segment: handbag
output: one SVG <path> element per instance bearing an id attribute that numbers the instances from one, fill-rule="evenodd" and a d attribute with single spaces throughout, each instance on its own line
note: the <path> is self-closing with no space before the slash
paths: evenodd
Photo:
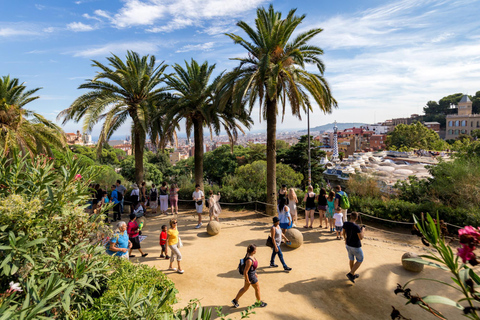
<path id="1" fill-rule="evenodd" d="M 180 237 L 178 237 L 177 249 L 178 248 L 184 247 L 183 246 L 183 244 Z"/>
<path id="2" fill-rule="evenodd" d="M 197 206 L 198 205 L 202 205 L 203 201 L 202 203 L 202 200 L 198 200 L 200 201 L 196 201 Z"/>
<path id="3" fill-rule="evenodd" d="M 268 236 L 266 243 L 266 246 L 273 248 L 274 248 L 274 245 L 273 240 L 271 236 Z"/>

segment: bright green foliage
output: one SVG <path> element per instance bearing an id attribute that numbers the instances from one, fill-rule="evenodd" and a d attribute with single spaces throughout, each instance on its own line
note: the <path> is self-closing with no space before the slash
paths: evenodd
<path id="1" fill-rule="evenodd" d="M 397 125 L 393 131 L 387 135 L 386 145 L 389 150 L 409 150 L 413 149 L 434 150 L 442 151 L 448 148 L 446 143 L 439 136 L 436 132 L 428 128 L 419 122 L 416 122 L 410 125 L 401 124 Z"/>
<path id="2" fill-rule="evenodd" d="M 28 154 L 32 157 L 42 153 L 52 154 L 51 146 L 64 150 L 66 143 L 66 139 L 60 127 L 45 118 L 39 114 L 26 109 L 25 105 L 39 98 L 38 96 L 31 96 L 41 89 L 38 88 L 26 91 L 26 87 L 15 78 L 11 80 L 9 76 L 0 77 L 0 156 L 11 156 L 13 152 L 19 151 L 23 154 Z"/>
<path id="3" fill-rule="evenodd" d="M 234 174 L 235 170 L 239 166 L 239 162 L 244 161 L 246 156 L 249 149 L 247 149 L 241 146 L 234 146 L 233 152 L 232 154 L 231 149 L 228 145 L 224 145 L 212 151 L 205 153 L 204 162 L 204 166 L 205 178 L 209 179 L 215 183 L 220 184 L 222 180 L 225 176 Z"/>
<path id="4" fill-rule="evenodd" d="M 149 181 L 157 184 L 163 181 L 163 176 L 162 172 L 158 169 L 156 165 L 153 164 L 146 161 L 146 158 L 144 158 L 144 170 L 145 168 L 144 179 L 145 181 Z M 135 164 L 136 164 L 134 156 L 127 156 L 120 164 L 120 169 L 121 167 L 120 173 L 126 180 L 131 181 L 135 181 Z"/>

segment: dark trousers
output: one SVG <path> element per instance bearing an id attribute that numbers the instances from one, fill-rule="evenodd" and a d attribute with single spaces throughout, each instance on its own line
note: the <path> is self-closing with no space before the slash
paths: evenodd
<path id="1" fill-rule="evenodd" d="M 280 245 L 278 245 L 277 248 L 278 248 L 278 252 L 275 251 L 275 247 L 273 248 L 273 252 L 272 252 L 270 264 L 273 265 L 274 263 L 275 257 L 277 254 L 284 268 L 287 267 L 287 266 L 283 258 L 283 254 L 281 250 Z"/>
<path id="2" fill-rule="evenodd" d="M 113 210 L 113 220 L 121 220 L 121 215 L 120 211 L 121 209 L 121 205 L 122 204 L 118 203 L 114 205 Z"/>

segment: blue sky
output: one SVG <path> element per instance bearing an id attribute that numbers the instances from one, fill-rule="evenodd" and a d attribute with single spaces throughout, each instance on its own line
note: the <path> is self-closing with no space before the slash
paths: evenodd
<path id="1" fill-rule="evenodd" d="M 327 115 L 315 110 L 311 118 L 312 127 L 335 121 L 370 123 L 421 112 L 427 100 L 437 100 L 446 95 L 460 92 L 473 94 L 480 89 L 480 0 L 422 0 L 382 1 L 376 0 L 334 1 L 192 0 L 87 0 L 11 1 L 1 0 L 0 5 L 2 13 L 0 20 L 0 74 L 18 78 L 30 88 L 43 87 L 39 92 L 40 99 L 30 104 L 29 108 L 53 120 L 60 110 L 67 108 L 73 100 L 86 91 L 77 89 L 80 84 L 94 76 L 97 70 L 90 66 L 92 58 L 103 62 L 112 53 L 122 56 L 129 50 L 155 55 L 157 60 L 172 64 L 193 58 L 200 62 L 206 60 L 217 65 L 216 71 L 231 70 L 237 63 L 228 59 L 245 56 L 245 50 L 225 36 L 225 32 L 241 33 L 235 23 L 240 20 L 253 23 L 256 7 L 273 4 L 276 10 L 286 13 L 293 8 L 297 8 L 297 13 L 308 15 L 297 31 L 320 27 L 325 30 L 311 41 L 325 50 L 323 60 L 326 66 L 326 77 L 340 108 Z M 288 114 L 279 128 L 306 128 L 306 116 L 300 121 Z M 265 123 L 258 122 L 258 109 L 251 114 L 255 122 L 254 130 L 265 128 Z M 81 129 L 81 124 L 70 123 L 65 126 L 66 132 Z M 130 127 L 124 126 L 118 134 L 127 134 Z M 99 132 L 94 129 L 93 136 Z"/>

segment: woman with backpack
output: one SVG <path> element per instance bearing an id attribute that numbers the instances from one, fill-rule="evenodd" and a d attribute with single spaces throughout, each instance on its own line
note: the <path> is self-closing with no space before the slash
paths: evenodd
<path id="1" fill-rule="evenodd" d="M 239 305 L 239 300 L 243 295 L 249 289 L 250 285 L 254 288 L 255 292 L 256 300 L 260 307 L 264 307 L 268 305 L 265 302 L 261 301 L 260 292 L 259 282 L 256 270 L 258 266 L 258 262 L 254 256 L 256 252 L 256 248 L 255 244 L 252 244 L 247 247 L 247 252 L 242 265 L 242 262 L 239 266 L 239 271 L 243 271 L 240 269 L 243 268 L 244 285 L 238 292 L 236 296 L 232 301 L 233 307 L 238 309 Z"/>
<path id="2" fill-rule="evenodd" d="M 152 184 L 152 187 L 149 194 L 149 205 L 153 213 L 157 214 L 158 208 L 158 191 L 156 188 L 155 184 Z"/>
<path id="3" fill-rule="evenodd" d="M 160 197 L 159 195 L 160 203 L 160 213 L 163 214 L 168 215 L 167 210 L 168 212 L 168 201 L 169 197 L 167 191 L 168 191 L 168 187 L 166 182 L 164 181 L 162 184 L 162 185 L 159 190 Z"/>

